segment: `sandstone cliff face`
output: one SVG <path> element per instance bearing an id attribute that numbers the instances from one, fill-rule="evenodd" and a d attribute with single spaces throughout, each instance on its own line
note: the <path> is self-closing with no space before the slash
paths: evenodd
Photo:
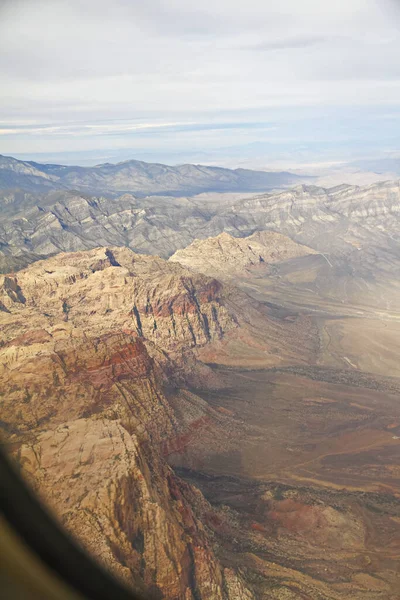
<path id="1" fill-rule="evenodd" d="M 237 599 L 237 589 L 247 589 L 239 575 L 225 571 L 214 554 L 212 532 L 198 515 L 212 510 L 199 491 L 179 479 L 165 461 L 171 453 L 179 455 L 189 443 L 198 444 L 197 436 L 212 450 L 212 443 L 221 443 L 223 432 L 220 422 L 229 420 L 191 393 L 180 389 L 174 382 L 182 382 L 181 349 L 191 345 L 196 349 L 238 327 L 236 316 L 223 305 L 223 287 L 215 280 L 191 274 L 178 265 L 169 265 L 156 258 L 140 257 L 127 250 L 103 249 L 75 255 L 62 255 L 1 279 L 1 363 L 0 374 L 2 438 L 41 497 L 73 535 L 109 569 L 129 585 L 134 585 L 159 598 L 189 600 Z"/>
<path id="2" fill-rule="evenodd" d="M 207 533 L 191 508 L 190 494 L 194 493 L 175 476 L 162 457 L 161 444 L 166 438 L 175 436 L 181 428 L 158 382 L 154 364 L 141 340 L 126 334 L 112 334 L 44 355 L 33 363 L 29 360 L 18 364 L 19 369 L 3 375 L 0 387 L 4 393 L 2 412 L 3 428 L 20 464 L 39 494 L 73 535 L 109 569 L 131 585 L 137 583 L 157 596 L 167 598 L 223 598 L 223 575 L 208 539 Z"/>
<path id="3" fill-rule="evenodd" d="M 137 255 L 127 249 L 116 248 L 112 250 L 100 249 L 72 255 L 62 254 L 54 258 L 39 262 L 15 275 L 4 276 L 0 281 L 0 295 L 4 313 L 12 310 L 14 317 L 5 322 L 5 334 L 9 339 L 16 314 L 26 321 L 25 330 L 46 328 L 53 341 L 75 335 L 80 335 L 89 328 L 91 332 L 102 333 L 119 328 L 126 329 L 155 342 L 163 348 L 176 349 L 204 344 L 236 326 L 234 315 L 229 314 L 223 304 L 221 283 L 198 275 L 194 275 L 178 265 L 169 265 L 159 258 Z M 17 322 L 16 331 L 24 330 L 23 322 Z"/>
<path id="4" fill-rule="evenodd" d="M 271 231 L 262 231 L 245 238 L 235 238 L 227 233 L 222 233 L 216 237 L 203 240 L 196 240 L 185 249 L 179 250 L 170 257 L 169 262 L 177 262 L 195 271 L 224 279 L 229 279 L 236 275 L 242 275 L 249 271 L 261 270 L 265 273 L 268 273 L 270 265 L 293 258 L 317 254 L 315 250 L 302 245 L 281 234 Z"/>
<path id="5" fill-rule="evenodd" d="M 275 318 L 269 310 L 232 287 L 222 286 L 219 281 L 188 270 L 177 263 L 167 262 L 159 258 L 138 255 L 125 248 L 110 248 L 61 255 L 35 263 L 25 270 L 0 278 L 0 313 L 2 321 L 0 340 L 4 347 L 2 351 L 3 360 L 8 366 L 30 356 L 36 358 L 39 348 L 35 343 L 35 337 L 39 337 L 40 349 L 57 347 L 69 341 L 74 345 L 80 338 L 99 336 L 118 330 L 145 338 L 150 353 L 156 353 L 159 361 L 165 361 L 191 348 L 201 353 L 203 348 L 217 348 L 222 359 L 225 347 L 237 347 L 234 354 L 243 355 L 243 346 L 252 348 L 263 365 L 313 360 L 316 351 L 313 327 L 310 318 L 299 316 L 294 322 Z M 209 362 L 215 362 L 211 355 Z"/>

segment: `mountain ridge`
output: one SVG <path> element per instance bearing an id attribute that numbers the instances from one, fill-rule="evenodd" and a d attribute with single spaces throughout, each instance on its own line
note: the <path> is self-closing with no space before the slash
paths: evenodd
<path id="1" fill-rule="evenodd" d="M 92 193 L 107 193 L 111 195 L 118 193 L 131 192 L 142 195 L 157 194 L 168 194 L 172 195 L 201 193 L 210 191 L 233 192 L 263 191 L 292 184 L 305 178 L 286 171 L 273 172 L 244 169 L 231 169 L 197 164 L 165 165 L 161 163 L 149 163 L 133 159 L 116 163 L 103 163 L 92 167 L 70 166 L 47 163 L 42 164 L 34 161 L 21 161 L 10 156 L 0 155 L 0 189 L 20 189 L 39 192 L 51 189 L 77 190 Z"/>
<path id="2" fill-rule="evenodd" d="M 179 249 L 187 247 L 193 240 L 214 237 L 224 231 L 237 238 L 243 238 L 256 232 L 268 230 L 282 233 L 299 243 L 324 253 L 339 250 L 342 255 L 349 254 L 362 247 L 371 255 L 364 267 L 372 260 L 373 246 L 385 247 L 387 252 L 397 252 L 398 229 L 397 224 L 400 207 L 400 181 L 390 181 L 363 186 L 342 185 L 329 188 L 303 184 L 286 190 L 254 195 L 228 194 L 203 194 L 183 197 L 161 196 L 138 197 L 132 194 L 124 194 L 113 198 L 63 190 L 52 190 L 42 194 L 18 191 L 0 191 L 0 204 L 2 215 L 0 226 L 0 268 L 2 272 L 11 271 L 36 260 L 59 252 L 84 250 L 101 246 L 126 246 L 139 253 L 156 254 L 166 259 Z"/>

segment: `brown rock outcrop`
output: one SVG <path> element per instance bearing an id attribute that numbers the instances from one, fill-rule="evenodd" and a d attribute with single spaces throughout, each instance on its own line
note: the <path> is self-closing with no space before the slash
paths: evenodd
<path id="1" fill-rule="evenodd" d="M 214 554 L 207 532 L 191 506 L 190 496 L 197 493 L 175 476 L 163 457 L 162 448 L 169 438 L 185 436 L 185 430 L 162 391 L 155 364 L 141 338 L 122 333 L 115 333 L 76 344 L 64 343 L 63 348 L 21 361 L 16 368 L 3 370 L 1 379 L 3 436 L 39 495 L 74 536 L 110 570 L 131 585 L 139 585 L 157 597 L 189 599 L 196 598 L 213 600 L 227 597 L 223 589 L 223 571 Z"/>
<path id="2" fill-rule="evenodd" d="M 212 443 L 224 443 L 220 422 L 227 419 L 193 394 L 176 386 L 184 381 L 182 364 L 192 368 L 195 362 L 181 353 L 189 346 L 197 347 L 219 339 L 227 332 L 238 329 L 238 320 L 232 309 L 226 308 L 221 283 L 203 276 L 194 276 L 178 265 L 169 265 L 157 258 L 142 257 L 124 249 L 100 250 L 60 256 L 36 264 L 14 276 L 11 287 L 6 277 L 0 281 L 1 298 L 8 312 L 2 311 L 0 385 L 2 438 L 41 497 L 71 533 L 110 570 L 130 585 L 136 585 L 160 598 L 186 600 L 221 600 L 231 598 L 222 567 L 214 552 L 212 533 L 198 516 L 199 507 L 212 513 L 212 509 L 198 490 L 178 478 L 166 463 L 167 455 L 184 453 L 187 445 L 202 443 L 212 452 Z"/>
<path id="3" fill-rule="evenodd" d="M 128 249 L 117 248 L 65 254 L 36 263 L 13 278 L 7 276 L 0 278 L 0 299 L 5 310 L 14 313 L 5 323 L 6 330 L 2 339 L 10 340 L 13 326 L 17 334 L 35 329 L 42 329 L 53 335 L 52 331 L 56 325 L 56 339 L 70 336 L 72 329 L 77 336 L 90 327 L 91 332 L 101 334 L 118 328 L 136 331 L 137 335 L 142 336 L 169 350 L 201 345 L 220 337 L 222 333 L 236 327 L 235 318 L 225 309 L 222 298 L 222 288 L 219 282 L 200 275 L 194 275 L 179 265 L 168 264 L 162 258 L 137 255 Z M 12 325 L 17 314 L 24 318 L 25 324 Z"/>
<path id="4" fill-rule="evenodd" d="M 170 257 L 169 262 L 177 262 L 193 271 L 219 277 L 223 279 L 229 279 L 236 275 L 243 275 L 248 271 L 262 270 L 267 273 L 270 265 L 290 259 L 318 253 L 315 250 L 295 242 L 285 235 L 272 231 L 259 231 L 246 238 L 236 238 L 225 232 L 211 238 L 194 240 L 188 247 L 177 251 Z"/>

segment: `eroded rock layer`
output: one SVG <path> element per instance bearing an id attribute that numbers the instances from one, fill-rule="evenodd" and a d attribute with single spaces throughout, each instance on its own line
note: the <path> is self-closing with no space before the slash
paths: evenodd
<path id="1" fill-rule="evenodd" d="M 357 319 L 344 312 L 342 303 L 331 304 L 332 320 L 310 310 L 285 307 L 286 296 L 318 287 L 332 270 L 337 285 L 339 269 L 328 264 L 326 257 L 272 232 L 239 241 L 229 236 L 198 243 L 200 250 L 190 249 L 188 265 L 136 254 L 125 248 L 108 247 L 52 257 L 0 278 L 0 423 L 2 439 L 39 495 L 66 527 L 107 568 L 127 584 L 166 600 L 305 600 L 397 600 L 400 519 L 398 456 L 400 428 L 399 381 L 386 373 L 395 358 L 382 352 L 382 343 L 396 335 L 396 314 L 385 313 L 386 322 L 369 318 L 363 334 L 375 343 L 356 348 L 348 336 L 360 337 L 363 312 L 351 304 L 345 311 L 357 311 Z M 225 283 L 214 278 L 216 272 L 200 265 L 217 266 L 223 258 L 226 264 Z M 269 302 L 269 285 L 279 297 L 280 305 Z M 252 297 L 232 286 L 232 280 L 253 293 Z M 363 373 L 357 365 L 370 364 L 373 372 Z"/>
<path id="2" fill-rule="evenodd" d="M 184 456 L 187 465 L 239 443 L 240 429 L 225 412 L 218 411 L 186 388 L 188 383 L 208 379 L 208 386 L 218 386 L 218 381 L 206 366 L 198 364 L 194 354 L 214 344 L 236 344 L 268 362 L 268 342 L 255 339 L 253 332 L 261 321 L 278 337 L 282 328 L 254 303 L 248 323 L 240 312 L 245 298 L 215 280 L 154 257 L 139 256 L 126 249 L 110 248 L 54 257 L 1 279 L 1 369 L 0 373 L 2 437 L 39 495 L 67 528 L 97 558 L 124 581 L 162 598 L 203 599 L 253 598 L 252 591 L 236 571 L 224 567 L 214 553 L 214 533 L 202 515 L 212 516 L 214 510 L 195 487 L 181 480 L 165 462 L 171 456 Z M 287 335 L 294 336 L 293 323 L 287 323 Z"/>

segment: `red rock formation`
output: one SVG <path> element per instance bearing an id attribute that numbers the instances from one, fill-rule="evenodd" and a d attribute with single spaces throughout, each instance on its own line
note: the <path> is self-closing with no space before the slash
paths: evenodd
<path id="1" fill-rule="evenodd" d="M 215 556 L 208 528 L 198 517 L 196 505 L 208 505 L 199 492 L 178 478 L 163 458 L 171 452 L 182 452 L 202 428 L 217 428 L 219 415 L 214 424 L 209 414 L 213 411 L 193 395 L 185 395 L 177 390 L 168 400 L 163 391 L 164 381 L 182 380 L 184 358 L 178 367 L 164 350 L 184 348 L 190 338 L 193 344 L 203 344 L 238 326 L 221 301 L 222 286 L 214 280 L 188 275 L 182 268 L 151 257 L 139 257 L 128 250 L 116 250 L 112 252 L 102 250 L 60 256 L 38 263 L 21 272 L 9 283 L 7 277 L 0 280 L 3 303 L 7 310 L 1 314 L 2 365 L 0 373 L 2 436 L 39 495 L 73 535 L 110 570 L 131 585 L 141 585 L 165 599 L 194 600 L 232 599 L 224 582 L 224 570 Z M 210 316 L 216 313 L 219 327 L 212 325 Z"/>

